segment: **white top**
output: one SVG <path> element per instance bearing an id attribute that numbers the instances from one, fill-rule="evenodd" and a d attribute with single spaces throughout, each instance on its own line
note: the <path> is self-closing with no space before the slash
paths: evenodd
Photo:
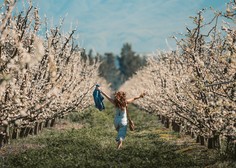
<path id="1" fill-rule="evenodd" d="M 127 124 L 127 117 L 126 108 L 122 109 L 116 108 L 115 121 L 117 122 L 121 122 L 123 124 Z"/>

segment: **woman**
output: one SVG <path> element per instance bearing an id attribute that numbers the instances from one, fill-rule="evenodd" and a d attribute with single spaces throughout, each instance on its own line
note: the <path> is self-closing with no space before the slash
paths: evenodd
<path id="1" fill-rule="evenodd" d="M 128 119 L 127 118 L 127 106 L 128 104 L 133 102 L 133 101 L 143 97 L 145 95 L 144 93 L 140 94 L 140 96 L 129 99 L 126 99 L 126 95 L 125 92 L 121 91 L 115 92 L 114 97 L 113 99 L 107 95 L 107 94 L 100 90 L 103 95 L 116 107 L 116 112 L 114 121 L 115 129 L 117 130 L 118 134 L 116 139 L 117 143 L 117 149 L 120 149 L 122 145 L 122 143 L 125 138 L 127 130 Z"/>

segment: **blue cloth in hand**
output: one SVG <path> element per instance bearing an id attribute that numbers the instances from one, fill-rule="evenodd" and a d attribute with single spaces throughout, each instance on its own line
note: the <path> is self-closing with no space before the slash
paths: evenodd
<path id="1" fill-rule="evenodd" d="M 95 88 L 95 90 L 93 92 L 93 96 L 95 104 L 95 107 L 101 111 L 105 109 L 104 103 L 103 102 L 104 98 L 101 94 L 100 90 L 99 90 Z"/>

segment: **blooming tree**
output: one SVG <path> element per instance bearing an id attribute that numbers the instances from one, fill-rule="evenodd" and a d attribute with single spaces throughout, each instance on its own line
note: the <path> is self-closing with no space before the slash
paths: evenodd
<path id="1" fill-rule="evenodd" d="M 196 17 L 192 17 L 195 27 L 191 29 L 187 27 L 187 33 L 185 37 L 179 40 L 175 37 L 178 46 L 178 50 L 170 52 L 164 52 L 155 54 L 148 61 L 148 65 L 140 71 L 123 85 L 122 89 L 135 95 L 144 90 L 148 94 L 144 99 L 137 101 L 137 105 L 148 111 L 156 114 L 160 116 L 164 123 L 168 126 L 172 123 L 173 129 L 186 133 L 190 134 L 203 144 L 207 144 L 209 148 L 220 148 L 224 147 L 221 143 L 226 141 L 228 146 L 232 145 L 236 139 L 236 47 L 236 31 L 233 27 L 231 21 L 223 23 L 221 30 L 218 29 L 220 18 L 228 18 L 235 21 L 236 2 L 229 2 L 226 13 L 220 12 L 215 12 L 214 18 L 208 22 L 204 21 L 204 10 L 199 11 Z"/>
<path id="2" fill-rule="evenodd" d="M 46 32 L 46 37 L 42 38 L 38 34 L 41 24 L 40 18 L 38 13 L 38 9 L 30 5 L 26 11 L 15 15 L 12 14 L 15 2 L 9 0 L 4 2 L 1 8 L 2 12 L 0 16 L 0 103 L 0 143 L 9 142 L 9 139 L 28 135 L 29 134 L 37 134 L 44 126 L 53 125 L 56 118 L 63 116 L 76 110 L 82 110 L 93 104 L 92 93 L 95 84 L 101 80 L 98 77 L 98 70 L 99 62 L 94 61 L 93 65 L 87 60 L 82 59 L 80 48 L 76 45 L 74 36 L 75 30 L 67 34 L 61 33 L 60 27 L 52 28 Z M 108 86 L 104 83 L 104 87 Z"/>

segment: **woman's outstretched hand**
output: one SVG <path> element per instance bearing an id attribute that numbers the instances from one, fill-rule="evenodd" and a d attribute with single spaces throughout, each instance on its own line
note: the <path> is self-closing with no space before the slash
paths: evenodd
<path id="1" fill-rule="evenodd" d="M 142 98 L 147 94 L 145 93 L 141 93 L 139 97 Z"/>

